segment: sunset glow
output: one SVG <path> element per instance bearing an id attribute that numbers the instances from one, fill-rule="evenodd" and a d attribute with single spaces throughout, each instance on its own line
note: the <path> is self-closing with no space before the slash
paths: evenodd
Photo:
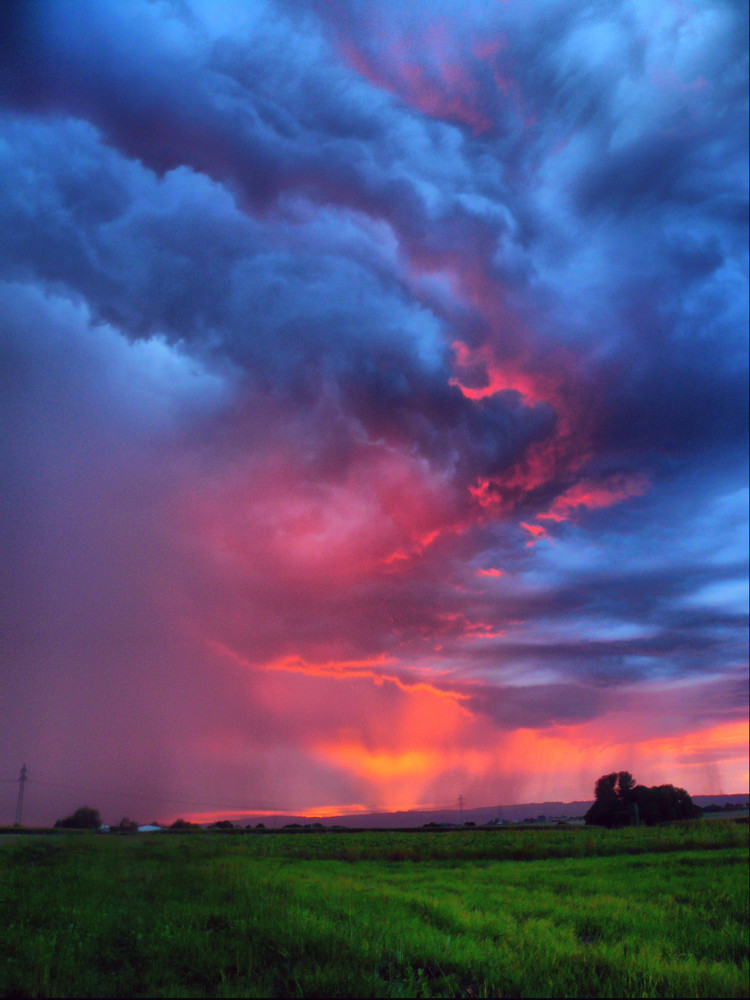
<path id="1" fill-rule="evenodd" d="M 677 783 L 695 794 L 748 793 L 747 4 L 619 0 L 610 4 L 347 0 L 48 0 L 9 6 L 0 31 L 0 221 L 3 460 L 3 778 L 10 821 L 20 766 L 27 764 L 26 821 L 50 823 L 86 801 L 109 819 L 331 816 L 590 798 L 601 773 L 628 768 L 642 783 Z"/>

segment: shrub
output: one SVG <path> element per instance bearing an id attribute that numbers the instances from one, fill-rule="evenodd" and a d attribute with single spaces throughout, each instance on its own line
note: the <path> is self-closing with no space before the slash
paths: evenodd
<path id="1" fill-rule="evenodd" d="M 89 807 L 80 807 L 71 815 L 55 822 L 55 828 L 76 829 L 97 829 L 102 825 L 98 810 L 93 809 Z"/>

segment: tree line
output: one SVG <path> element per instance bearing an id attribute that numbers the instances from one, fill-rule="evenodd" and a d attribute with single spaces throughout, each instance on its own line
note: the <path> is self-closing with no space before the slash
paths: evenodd
<path id="1" fill-rule="evenodd" d="M 584 816 L 585 823 L 609 828 L 643 824 L 651 825 L 678 820 L 693 819 L 702 815 L 703 810 L 693 802 L 686 790 L 669 784 L 649 787 L 637 784 L 629 771 L 620 771 L 601 776 L 595 784 L 595 801 Z M 98 810 L 82 806 L 71 815 L 55 822 L 55 828 L 96 829 L 102 826 Z M 126 817 L 113 830 L 121 832 L 130 832 L 138 829 L 138 823 Z M 179 818 L 171 825 L 170 829 L 184 829 L 193 828 L 194 824 Z M 232 828 L 233 824 L 227 820 L 212 824 L 217 828 Z M 289 824 L 292 828 L 300 824 Z"/>

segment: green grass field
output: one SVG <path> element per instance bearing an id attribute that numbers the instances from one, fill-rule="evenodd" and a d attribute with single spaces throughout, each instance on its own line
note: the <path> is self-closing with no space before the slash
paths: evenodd
<path id="1" fill-rule="evenodd" d="M 698 822 L 666 828 L 633 830 L 470 830 L 445 833 L 163 834 L 126 837 L 79 835 L 10 838 L 0 846 L 0 911 L 4 925 L 0 950 L 0 995 L 7 997 L 69 996 L 256 997 L 748 997 L 748 825 Z"/>

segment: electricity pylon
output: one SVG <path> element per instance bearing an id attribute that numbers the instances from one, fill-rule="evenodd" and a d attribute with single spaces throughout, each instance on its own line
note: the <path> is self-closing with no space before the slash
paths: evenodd
<path id="1" fill-rule="evenodd" d="M 22 821 L 22 815 L 25 783 L 27 779 L 27 769 L 25 763 L 21 769 L 19 779 L 19 788 L 16 808 L 15 823 L 16 826 L 20 826 Z"/>

